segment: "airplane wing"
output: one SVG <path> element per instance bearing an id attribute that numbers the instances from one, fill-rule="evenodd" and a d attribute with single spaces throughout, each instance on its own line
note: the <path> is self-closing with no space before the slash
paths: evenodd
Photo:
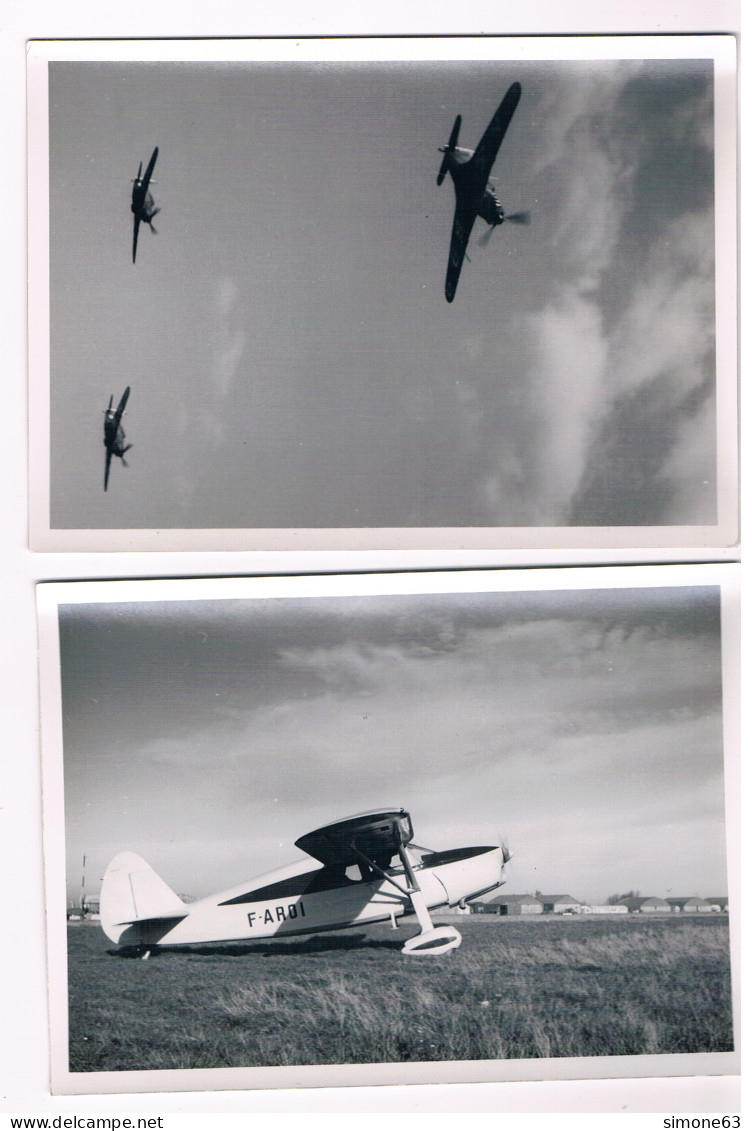
<path id="1" fill-rule="evenodd" d="M 128 386 L 124 392 L 118 405 L 115 415 L 115 426 L 119 424 L 127 403 L 130 392 L 130 386 Z"/>
<path id="2" fill-rule="evenodd" d="M 510 87 L 501 103 L 497 109 L 469 163 L 473 170 L 473 179 L 479 192 L 484 190 L 492 167 L 495 161 L 500 146 L 521 96 L 521 87 L 519 82 L 515 82 Z"/>
<path id="3" fill-rule="evenodd" d="M 475 219 L 477 215 L 468 190 L 458 189 L 445 285 L 445 295 L 448 302 L 452 302 L 454 297 L 467 246 Z"/>
<path id="4" fill-rule="evenodd" d="M 138 215 L 134 215 L 133 247 L 132 251 L 133 257 L 133 261 L 135 264 L 137 246 L 140 220 Z"/>
<path id="5" fill-rule="evenodd" d="M 158 147 L 155 147 L 143 178 L 142 185 L 143 198 L 145 199 L 148 190 L 150 179 L 152 175 L 158 154 Z"/>
<path id="6" fill-rule="evenodd" d="M 327 825 L 301 837 L 295 842 L 295 846 L 327 865 L 337 865 L 344 867 L 361 862 L 364 856 L 370 860 L 386 860 L 387 864 L 398 851 L 400 846 L 408 843 L 412 837 L 412 826 L 409 814 L 404 810 L 386 810 L 361 814 Z"/>
<path id="7" fill-rule="evenodd" d="M 105 472 L 104 481 L 104 491 L 107 491 L 110 468 L 112 453 L 109 447 L 106 452 Z"/>

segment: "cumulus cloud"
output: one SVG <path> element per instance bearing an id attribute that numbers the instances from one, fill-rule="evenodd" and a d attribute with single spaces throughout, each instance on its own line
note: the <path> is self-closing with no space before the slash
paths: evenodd
<path id="1" fill-rule="evenodd" d="M 713 520 L 715 450 L 707 389 L 713 374 L 714 318 L 714 216 L 712 206 L 650 216 L 652 239 L 643 246 L 636 202 L 655 177 L 656 148 L 666 138 L 700 150 L 707 145 L 708 91 L 679 103 L 648 107 L 656 122 L 641 131 L 634 127 L 634 108 L 623 110 L 626 84 L 638 66 L 557 90 L 546 124 L 538 169 L 557 186 L 558 200 L 549 248 L 555 296 L 523 323 L 527 347 L 519 378 L 529 390 L 536 412 L 511 435 L 499 424 L 499 449 L 478 488 L 483 504 L 502 524 L 561 525 L 584 513 L 579 503 L 584 484 L 601 479 L 601 512 L 610 511 L 612 524 L 649 521 L 658 491 L 651 494 L 651 478 L 660 468 L 659 483 L 669 502 L 656 522 L 681 523 Z M 636 470 L 648 495 L 642 502 L 643 519 L 621 517 L 620 506 L 627 505 L 609 485 L 611 454 L 603 443 L 610 429 Z M 630 432 L 623 416 L 625 398 L 647 397 L 653 414 L 663 414 L 664 428 L 647 433 L 637 427 Z M 699 480 L 707 489 L 696 496 L 692 488 Z M 690 482 L 680 483 L 690 461 Z"/>
<path id="2" fill-rule="evenodd" d="M 538 865 L 549 889 L 564 866 L 581 885 L 607 873 L 600 839 L 611 822 L 608 846 L 627 850 L 629 837 L 662 846 L 666 870 L 689 874 L 681 853 L 690 829 L 723 828 L 719 645 L 717 626 L 682 612 L 677 622 L 666 605 L 646 597 L 638 606 L 623 600 L 545 615 L 536 601 L 508 618 L 474 603 L 468 612 L 393 600 L 382 606 L 316 606 L 317 618 L 265 619 L 247 640 L 238 619 L 204 624 L 211 648 L 170 622 L 157 633 L 104 635 L 104 654 L 86 652 L 92 672 L 110 664 L 118 679 L 93 681 L 108 728 L 88 708 L 93 676 L 74 665 L 80 700 L 66 691 L 68 820 L 75 833 L 69 852 L 109 851 L 127 847 L 175 865 L 170 882 L 196 895 L 296 857 L 293 841 L 316 823 L 381 804 L 404 805 L 413 812 L 420 841 L 436 847 L 489 842 L 503 828 L 513 843 L 521 875 L 531 880 Z"/>
<path id="3" fill-rule="evenodd" d="M 712 210 L 698 214 L 686 215 L 668 224 L 650 253 L 612 339 L 608 371 L 610 390 L 614 397 L 662 379 L 663 396 L 668 407 L 683 398 L 706 379 L 708 354 L 714 343 L 714 231 Z"/>

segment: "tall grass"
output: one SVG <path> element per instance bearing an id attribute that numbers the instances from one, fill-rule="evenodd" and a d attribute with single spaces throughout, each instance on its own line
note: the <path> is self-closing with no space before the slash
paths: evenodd
<path id="1" fill-rule="evenodd" d="M 107 954 L 105 939 L 89 924 L 70 928 L 71 1071 L 493 1059 L 721 1051 L 732 1048 L 727 922 L 714 920 L 520 922 L 463 920 L 463 947 L 441 958 L 403 956 L 399 948 L 414 926 L 284 941 L 186 948 L 160 953 L 144 963 Z"/>

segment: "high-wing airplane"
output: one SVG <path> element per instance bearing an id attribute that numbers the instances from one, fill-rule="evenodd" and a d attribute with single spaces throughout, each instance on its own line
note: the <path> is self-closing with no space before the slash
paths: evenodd
<path id="1" fill-rule="evenodd" d="M 505 882 L 504 868 L 511 855 L 500 846 L 466 847 L 436 852 L 414 845 L 411 817 L 404 809 L 387 809 L 365 813 L 331 823 L 301 837 L 294 844 L 319 863 L 305 859 L 260 876 L 244 884 L 189 904 L 180 899 L 139 855 L 122 851 L 110 863 L 103 878 L 100 900 L 101 925 L 109 940 L 123 947 L 134 947 L 144 956 L 160 947 L 198 943 L 262 939 L 323 932 L 391 920 L 414 911 L 421 930 L 402 946 L 403 953 L 440 955 L 460 945 L 461 936 L 453 926 L 433 926 L 430 910 L 446 905 L 453 906 L 496 889 Z"/>
<path id="2" fill-rule="evenodd" d="M 142 178 L 142 162 L 140 162 L 137 178 L 133 180 L 131 211 L 134 215 L 133 248 L 133 262 L 135 263 L 139 229 L 140 222 L 148 223 L 152 232 L 156 235 L 156 230 L 151 222 L 161 209 L 154 207 L 154 201 L 149 189 L 152 175 L 158 154 L 158 147 L 155 147 L 145 172 Z"/>
<path id="3" fill-rule="evenodd" d="M 116 409 L 112 409 L 113 399 L 111 395 L 108 408 L 104 413 L 104 443 L 106 447 L 106 454 L 104 484 L 104 490 L 107 491 L 111 459 L 113 454 L 121 458 L 123 464 L 127 466 L 124 455 L 133 446 L 129 444 L 125 445 L 125 433 L 121 421 L 130 392 L 130 386 L 127 386 Z"/>
<path id="4" fill-rule="evenodd" d="M 458 147 L 457 143 L 462 117 L 457 115 L 447 145 L 438 149 L 444 154 L 436 184 L 441 185 L 448 170 L 454 183 L 456 202 L 444 295 L 449 303 L 453 301 L 470 234 L 477 215 L 490 225 L 489 231 L 506 221 L 524 224 L 529 223 L 529 214 L 525 212 L 506 214 L 497 197 L 489 177 L 500 146 L 521 96 L 521 85 L 517 81 L 511 85 L 493 117 L 475 151 Z"/>

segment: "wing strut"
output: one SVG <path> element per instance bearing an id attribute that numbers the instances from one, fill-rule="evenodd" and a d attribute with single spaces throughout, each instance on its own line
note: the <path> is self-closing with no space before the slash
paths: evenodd
<path id="1" fill-rule="evenodd" d="M 404 887 L 359 849 L 354 842 L 350 846 L 354 853 L 374 871 L 403 894 L 410 899 L 421 929 L 420 933 L 407 940 L 402 949 L 403 953 L 420 955 L 424 954 L 441 955 L 459 946 L 461 942 L 461 935 L 454 927 L 448 926 L 434 927 L 424 896 L 404 845 L 400 840 L 397 851 L 404 868 L 408 886 Z"/>

